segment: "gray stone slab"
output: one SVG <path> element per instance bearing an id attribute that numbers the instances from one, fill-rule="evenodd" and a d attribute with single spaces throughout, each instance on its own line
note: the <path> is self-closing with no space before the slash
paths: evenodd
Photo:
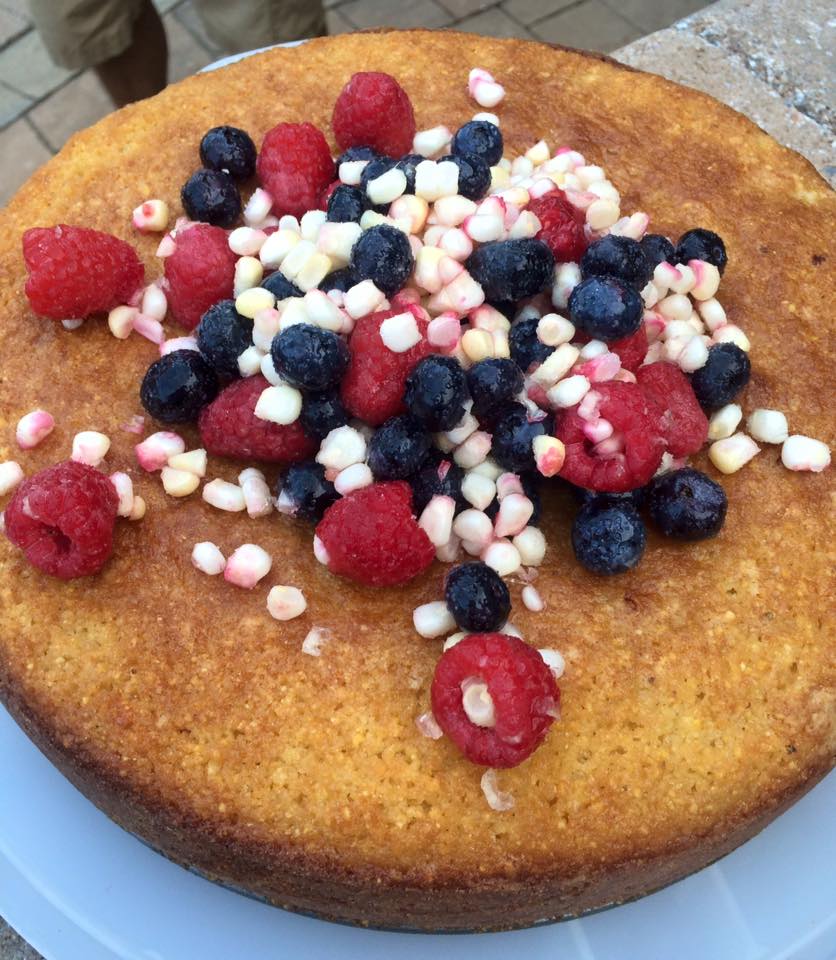
<path id="1" fill-rule="evenodd" d="M 535 36 L 543 41 L 589 50 L 608 52 L 624 45 L 642 35 L 641 30 L 608 8 L 599 0 L 586 0 L 581 4 L 569 8 L 534 24 L 531 29 Z"/>
<path id="2" fill-rule="evenodd" d="M 419 27 L 436 28 L 452 25 L 453 19 L 449 13 L 434 0 L 412 0 L 408 3 L 392 3 L 388 0 L 352 0 L 339 7 L 339 12 L 356 27 L 361 29 L 384 26 L 402 28 Z"/>
<path id="3" fill-rule="evenodd" d="M 2 130 L 26 111 L 32 104 L 32 100 L 13 90 L 0 84 L 0 130 Z"/>
<path id="4" fill-rule="evenodd" d="M 37 168 L 50 159 L 52 154 L 39 138 L 30 124 L 23 118 L 16 121 L 0 133 L 0 170 L 5 171 L 0 181 L 0 205 L 4 205 L 19 187 Z M 7 960 L 1 953 L 0 960 Z"/>
<path id="5" fill-rule="evenodd" d="M 528 25 L 545 18 L 577 3 L 577 0 L 505 0 L 501 8 L 512 17 L 523 24 Z"/>
<path id="6" fill-rule="evenodd" d="M 0 82 L 34 99 L 40 99 L 58 88 L 72 76 L 73 72 L 57 66 L 53 64 L 37 32 L 31 30 L 0 52 Z"/>
<path id="7" fill-rule="evenodd" d="M 480 12 L 455 24 L 456 29 L 482 35 L 503 38 L 509 38 L 532 39 L 532 34 L 521 24 L 497 6 Z"/>

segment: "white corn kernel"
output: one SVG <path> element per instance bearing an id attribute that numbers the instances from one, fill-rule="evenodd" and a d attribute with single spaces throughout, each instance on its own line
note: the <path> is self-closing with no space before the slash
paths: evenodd
<path id="1" fill-rule="evenodd" d="M 581 401 L 589 390 L 591 385 L 589 379 L 582 375 L 572 375 L 559 381 L 547 391 L 547 398 L 552 406 L 559 409 L 564 409 L 574 406 Z"/>
<path id="2" fill-rule="evenodd" d="M 512 537 L 522 532 L 533 514 L 534 508 L 532 501 L 527 497 L 518 493 L 512 493 L 502 499 L 494 525 L 494 532 L 497 537 Z"/>
<path id="3" fill-rule="evenodd" d="M 687 373 L 692 373 L 701 368 L 705 365 L 708 359 L 708 349 L 701 335 L 694 335 L 688 339 L 684 347 L 680 352 L 677 359 L 677 363 L 682 370 Z"/>
<path id="4" fill-rule="evenodd" d="M 369 161 L 367 160 L 355 160 L 353 161 L 345 161 L 340 164 L 338 170 L 338 176 L 340 181 L 344 184 L 353 186 L 357 186 L 361 184 L 363 171 Z"/>
<path id="5" fill-rule="evenodd" d="M 522 589 L 521 598 L 525 607 L 532 612 L 540 612 L 545 608 L 545 604 L 538 590 L 530 584 Z"/>
<path id="6" fill-rule="evenodd" d="M 803 471 L 820 472 L 830 465 L 831 459 L 830 450 L 826 444 L 818 440 L 802 435 L 792 435 L 787 438 L 782 445 L 781 457 L 783 465 L 792 471 Z"/>
<path id="7" fill-rule="evenodd" d="M 174 469 L 165 465 L 161 471 L 161 477 L 163 488 L 168 495 L 175 497 L 184 497 L 189 495 L 197 489 L 200 483 L 200 478 L 192 472 Z"/>
<path id="8" fill-rule="evenodd" d="M 252 256 L 242 256 L 235 263 L 233 292 L 236 299 L 247 290 L 258 287 L 263 278 L 264 272 L 261 261 Z"/>
<path id="9" fill-rule="evenodd" d="M 244 222 L 251 226 L 259 225 L 269 216 L 273 203 L 273 199 L 268 192 L 259 187 L 253 193 L 244 208 L 243 213 Z"/>
<path id="10" fill-rule="evenodd" d="M 196 543 L 192 550 L 191 559 L 196 569 L 211 576 L 222 573 L 226 565 L 226 560 L 223 554 L 216 544 L 207 541 Z"/>
<path id="11" fill-rule="evenodd" d="M 466 473 L 461 485 L 462 497 L 478 510 L 485 510 L 495 498 L 496 492 L 496 486 L 493 480 L 471 470 Z"/>
<path id="12" fill-rule="evenodd" d="M 259 287 L 255 287 L 244 291 L 235 298 L 235 309 L 242 316 L 253 319 L 260 311 L 273 308 L 275 304 L 275 297 L 269 290 Z"/>
<path id="13" fill-rule="evenodd" d="M 387 349 L 394 353 L 403 353 L 409 350 L 423 339 L 413 312 L 407 311 L 387 318 L 380 325 L 380 337 Z"/>
<path id="14" fill-rule="evenodd" d="M 278 269 L 293 249 L 303 241 L 298 230 L 280 229 L 269 235 L 259 251 L 259 258 L 266 269 Z"/>
<path id="15" fill-rule="evenodd" d="M 164 320 L 167 312 L 167 299 L 166 295 L 158 284 L 152 283 L 144 289 L 141 302 L 140 313 L 153 319 L 159 321 Z"/>
<path id="16" fill-rule="evenodd" d="M 539 566 L 544 560 L 547 545 L 545 537 L 540 529 L 532 526 L 528 526 L 515 536 L 512 541 L 520 556 L 522 563 L 527 566 Z"/>
<path id="17" fill-rule="evenodd" d="M 336 490 L 343 497 L 353 491 L 371 485 L 374 479 L 370 468 L 365 463 L 355 463 L 343 469 L 338 473 L 333 482 Z"/>
<path id="18" fill-rule="evenodd" d="M 453 617 L 444 601 L 434 601 L 418 606 L 413 612 L 413 623 L 417 633 L 421 636 L 430 639 L 442 636 L 455 628 L 456 624 Z"/>
<path id="19" fill-rule="evenodd" d="M 134 227 L 142 233 L 151 232 L 161 232 L 165 230 L 169 219 L 169 209 L 165 201 L 158 199 L 152 199 L 142 203 L 133 210 L 132 219 Z"/>
<path id="20" fill-rule="evenodd" d="M 519 551 L 510 541 L 500 540 L 495 540 L 481 554 L 482 561 L 492 568 L 502 577 L 510 575 L 519 569 L 521 562 Z"/>
<path id="21" fill-rule="evenodd" d="M 288 621 L 302 615 L 307 608 L 307 602 L 301 590 L 292 586 L 278 585 L 271 588 L 267 598 L 267 610 L 273 618 L 280 621 Z"/>
<path id="22" fill-rule="evenodd" d="M 711 298 L 697 303 L 697 310 L 707 329 L 711 332 L 713 332 L 727 323 L 727 316 L 725 311 L 721 304 L 715 298 Z"/>
<path id="23" fill-rule="evenodd" d="M 202 493 L 203 500 L 217 509 L 227 512 L 242 512 L 247 508 L 243 491 L 239 485 L 217 478 L 204 485 Z"/>
<path id="24" fill-rule="evenodd" d="M 352 247 L 362 233 L 362 228 L 359 223 L 353 222 L 338 223 L 332 222 L 326 222 L 321 228 L 318 234 L 316 244 L 318 251 L 328 256 L 336 267 L 343 267 L 349 263 Z"/>
<path id="25" fill-rule="evenodd" d="M 571 322 L 555 313 L 549 313 L 542 316 L 538 322 L 537 329 L 537 337 L 543 343 L 549 346 L 555 347 L 571 341 L 575 334 L 575 327 Z"/>
<path id="26" fill-rule="evenodd" d="M 441 125 L 425 130 L 416 132 L 413 139 L 413 152 L 427 158 L 432 157 L 444 151 L 452 139 L 452 132 L 445 126 Z"/>
<path id="27" fill-rule="evenodd" d="M 568 343 L 563 343 L 553 351 L 540 366 L 535 369 L 531 376 L 536 383 L 547 389 L 555 384 L 565 376 L 577 361 L 580 355 L 580 350 Z"/>
<path id="28" fill-rule="evenodd" d="M 302 217 L 300 221 L 300 232 L 303 239 L 308 241 L 315 242 L 317 238 L 320 228 L 327 222 L 327 212 L 322 210 L 315 209 L 307 211 Z"/>
<path id="29" fill-rule="evenodd" d="M 52 415 L 45 410 L 37 409 L 26 414 L 19 420 L 16 429 L 16 442 L 21 449 L 28 450 L 37 447 L 54 429 L 55 421 Z"/>
<path id="30" fill-rule="evenodd" d="M 272 558 L 263 548 L 254 544 L 243 544 L 236 549 L 227 561 L 224 573 L 224 580 L 246 589 L 252 589 L 269 571 L 272 565 Z"/>
<path id="31" fill-rule="evenodd" d="M 612 226 L 619 219 L 620 213 L 619 205 L 611 200 L 605 199 L 596 199 L 589 206 L 586 211 L 586 223 L 593 230 L 602 230 Z"/>
<path id="32" fill-rule="evenodd" d="M 786 416 L 781 411 L 762 409 L 754 410 L 747 419 L 747 428 L 750 435 L 757 441 L 773 444 L 782 444 L 788 437 L 788 425 Z"/>
<path id="33" fill-rule="evenodd" d="M 435 220 L 438 224 L 449 226 L 458 226 L 477 211 L 477 204 L 473 201 L 460 195 L 452 195 L 437 200 L 433 206 L 433 212 Z"/>
<path id="34" fill-rule="evenodd" d="M 751 345 L 749 339 L 741 328 L 732 324 L 725 324 L 714 331 L 712 338 L 712 343 L 732 343 L 736 345 L 743 351 L 748 352 Z"/>
<path id="35" fill-rule="evenodd" d="M 257 347 L 251 346 L 244 350 L 239 356 L 237 360 L 240 375 L 245 378 L 253 376 L 260 372 L 263 354 Z"/>
<path id="36" fill-rule="evenodd" d="M 708 439 L 713 441 L 727 438 L 733 435 L 742 419 L 742 409 L 738 404 L 730 403 L 715 411 L 709 420 Z"/>
<path id="37" fill-rule="evenodd" d="M 286 383 L 278 386 L 270 386 L 261 393 L 255 407 L 254 414 L 259 419 L 282 425 L 288 425 L 295 422 L 298 418 L 302 408 L 302 395 L 300 391 Z"/>
<path id="38" fill-rule="evenodd" d="M 346 293 L 344 304 L 346 311 L 351 318 L 356 320 L 380 308 L 385 300 L 385 296 L 375 285 L 372 280 L 368 279 L 352 286 Z"/>
<path id="39" fill-rule="evenodd" d="M 563 656 L 555 649 L 539 649 L 538 652 L 556 679 L 558 679 L 563 676 L 565 669 L 565 661 Z"/>
<path id="40" fill-rule="evenodd" d="M 192 473 L 201 478 L 205 477 L 207 466 L 207 452 L 203 447 L 186 452 L 178 453 L 171 456 L 168 461 L 168 466 L 174 469 Z"/>
<path id="41" fill-rule="evenodd" d="M 18 463 L 14 461 L 5 461 L 0 463 L 0 496 L 4 496 L 12 491 L 21 483 L 24 478 L 24 472 Z"/>
<path id="42" fill-rule="evenodd" d="M 562 468 L 565 460 L 565 447 L 562 441 L 555 437 L 546 435 L 539 435 L 534 438 L 532 444 L 535 461 L 538 472 L 543 476 L 550 477 L 557 475 Z"/>
<path id="43" fill-rule="evenodd" d="M 174 455 L 185 451 L 185 441 L 178 434 L 167 431 L 162 431 L 151 435 L 135 447 L 135 452 L 139 465 L 148 472 L 154 472 L 167 465 L 169 458 Z"/>
<path id="44" fill-rule="evenodd" d="M 140 496 L 134 496 L 131 512 L 128 518 L 131 521 L 136 521 L 140 520 L 145 516 L 147 508 L 145 500 Z"/>
<path id="45" fill-rule="evenodd" d="M 106 435 L 95 431 L 82 431 L 73 437 L 71 459 L 77 462 L 83 463 L 93 467 L 98 467 L 102 462 L 110 449 L 111 441 Z"/>
<path id="46" fill-rule="evenodd" d="M 344 425 L 330 431 L 323 441 L 315 458 L 317 462 L 328 468 L 341 471 L 350 466 L 364 461 L 366 456 L 367 442 L 365 436 L 358 430 L 348 425 Z"/>
<path id="47" fill-rule="evenodd" d="M 119 339 L 127 339 L 133 330 L 134 326 L 134 322 L 139 313 L 138 308 L 124 305 L 113 308 L 108 315 L 108 327 L 112 335 Z"/>
<path id="48" fill-rule="evenodd" d="M 252 256 L 257 255 L 267 238 L 267 234 L 262 230 L 247 226 L 232 229 L 228 237 L 228 244 L 231 250 L 239 256 Z"/>
<path id="49" fill-rule="evenodd" d="M 258 312 L 254 319 L 252 339 L 255 347 L 262 351 L 269 351 L 274 337 L 279 333 L 281 316 L 280 312 L 274 308 Z"/>
<path id="50" fill-rule="evenodd" d="M 557 266 L 551 297 L 553 306 L 559 309 L 565 309 L 568 305 L 569 296 L 574 288 L 581 280 L 580 268 L 578 264 L 569 262 Z"/>
<path id="51" fill-rule="evenodd" d="M 495 704 L 486 684 L 482 681 L 468 678 L 462 684 L 462 707 L 469 721 L 475 725 L 484 728 L 493 728 L 496 724 Z M 497 790 L 497 797 L 502 796 Z"/>
<path id="52" fill-rule="evenodd" d="M 490 544 L 494 538 L 494 532 L 493 523 L 486 513 L 478 509 L 466 509 L 457 516 L 453 523 L 453 533 L 465 541 L 478 546 L 479 552 Z"/>
<path id="53" fill-rule="evenodd" d="M 664 318 L 671 320 L 686 320 L 690 317 L 692 310 L 691 302 L 687 296 L 680 294 L 672 294 L 659 301 L 655 308 Z"/>
<path id="54" fill-rule="evenodd" d="M 746 434 L 739 432 L 727 438 L 716 441 L 710 445 L 708 453 L 709 458 L 716 468 L 725 474 L 732 474 L 736 472 L 752 459 L 760 450 L 757 444 Z"/>
<path id="55" fill-rule="evenodd" d="M 133 510 L 134 498 L 132 478 L 125 472 L 119 471 L 110 475 L 109 479 L 115 490 L 118 498 L 117 515 L 122 517 L 129 518 Z"/>
<path id="56" fill-rule="evenodd" d="M 690 291 L 692 297 L 698 301 L 707 301 L 714 297 L 719 287 L 720 275 L 718 268 L 713 264 L 705 261 L 697 260 L 691 260 L 688 264 L 694 278 L 694 284 Z"/>
<path id="57" fill-rule="evenodd" d="M 245 505 L 248 515 L 253 518 L 270 515 L 273 511 L 274 505 L 270 490 L 263 473 L 255 468 L 247 468 L 239 474 L 238 481 L 244 497 Z"/>
<path id="58" fill-rule="evenodd" d="M 456 448 L 453 454 L 454 462 L 460 467 L 467 470 L 472 468 L 484 461 L 490 452 L 492 442 L 491 435 L 483 431 L 476 430 L 460 445 Z"/>
<path id="59" fill-rule="evenodd" d="M 430 500 L 418 520 L 418 524 L 425 532 L 433 545 L 437 547 L 442 546 L 449 541 L 452 531 L 453 517 L 455 510 L 455 501 L 451 496 L 435 495 Z"/>
<path id="60" fill-rule="evenodd" d="M 494 345 L 492 335 L 487 331 L 475 329 L 469 329 L 462 335 L 461 346 L 465 356 L 473 363 L 494 356 Z"/>
<path id="61" fill-rule="evenodd" d="M 389 204 L 405 192 L 407 185 L 406 175 L 398 167 L 394 167 L 367 183 L 366 188 L 366 194 L 372 203 L 378 205 Z"/>

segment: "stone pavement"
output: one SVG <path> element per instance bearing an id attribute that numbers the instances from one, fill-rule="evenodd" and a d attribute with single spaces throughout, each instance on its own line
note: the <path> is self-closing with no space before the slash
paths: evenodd
<path id="1" fill-rule="evenodd" d="M 492 36 L 534 39 L 608 52 L 670 24 L 705 5 L 707 0 L 409 0 L 325 0 L 329 32 L 334 33 L 385 25 L 399 27 L 449 27 Z M 27 0 L 0 0 L 0 205 L 5 204 L 20 184 L 59 149 L 73 132 L 88 126 L 113 108 L 91 71 L 75 73 L 53 66 L 28 15 Z M 224 54 L 208 40 L 190 0 L 153 0 L 163 16 L 169 43 L 169 80 L 175 81 L 193 73 Z"/>

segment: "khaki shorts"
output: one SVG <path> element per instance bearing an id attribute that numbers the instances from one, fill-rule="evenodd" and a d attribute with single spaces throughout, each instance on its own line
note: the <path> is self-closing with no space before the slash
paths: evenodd
<path id="1" fill-rule="evenodd" d="M 31 13 L 48 52 L 55 63 L 69 69 L 84 69 L 117 56 L 130 46 L 135 22 L 146 0 L 30 0 Z M 210 38 L 220 49 L 230 53 L 257 48 L 285 41 L 320 35 L 326 31 L 321 0 L 192 0 Z"/>

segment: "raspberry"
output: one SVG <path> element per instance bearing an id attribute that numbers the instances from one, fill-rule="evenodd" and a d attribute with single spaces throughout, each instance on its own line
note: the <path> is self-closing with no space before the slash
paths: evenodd
<path id="1" fill-rule="evenodd" d="M 324 211 L 328 211 L 328 203 L 335 190 L 342 185 L 340 180 L 338 179 L 329 183 L 320 194 L 317 205 L 317 209 Z"/>
<path id="2" fill-rule="evenodd" d="M 105 312 L 129 300 L 144 281 L 144 267 L 129 244 L 111 235 L 91 229 L 64 225 L 29 229 L 23 235 L 23 254 L 29 274 L 24 290 L 32 308 L 37 314 L 54 319 L 81 319 L 95 313 Z"/>
<path id="3" fill-rule="evenodd" d="M 555 434 L 565 445 L 565 462 L 559 476 L 580 487 L 601 492 L 621 493 L 644 485 L 652 478 L 661 461 L 665 446 L 654 411 L 650 409 L 642 390 L 637 385 L 621 382 L 609 382 L 595 385 L 593 389 L 600 399 L 598 405 L 600 416 L 610 422 L 623 443 L 623 450 L 603 457 L 592 452 L 583 431 L 585 421 L 578 415 L 578 406 L 566 410 L 560 418 Z"/>
<path id="4" fill-rule="evenodd" d="M 99 572 L 112 554 L 114 524 L 116 520 L 118 500 L 115 488 L 105 475 L 88 465 L 72 461 L 66 461 L 43 470 L 21 483 L 5 512 L 6 533 L 11 542 L 22 549 L 28 561 L 44 573 L 67 580 Z"/>
<path id="5" fill-rule="evenodd" d="M 378 426 L 391 417 L 406 411 L 403 397 L 407 377 L 418 362 L 434 351 L 426 339 L 427 322 L 423 317 L 415 316 L 423 339 L 404 353 L 394 353 L 384 345 L 379 332 L 382 321 L 403 311 L 390 310 L 376 312 L 358 320 L 349 342 L 351 356 L 348 368 L 341 385 L 342 401 L 349 412 L 372 426 Z"/>
<path id="6" fill-rule="evenodd" d="M 198 425 L 203 445 L 210 454 L 240 459 L 253 459 L 266 462 L 293 463 L 312 457 L 317 449 L 317 443 L 305 434 L 299 421 L 284 426 L 255 417 L 254 410 L 260 395 L 270 384 L 261 375 L 234 382 L 227 387 L 201 412 Z"/>
<path id="7" fill-rule="evenodd" d="M 265 188 L 273 197 L 273 212 L 278 215 L 289 214 L 298 216 L 318 207 L 321 195 L 335 177 L 335 167 L 328 144 L 320 130 L 310 123 L 280 123 L 266 134 L 257 161 L 258 174 Z"/>
<path id="8" fill-rule="evenodd" d="M 481 633 L 468 636 L 445 652 L 437 663 L 431 689 L 432 712 L 439 725 L 471 762 L 488 767 L 503 768 L 516 766 L 532 754 L 542 742 L 558 711 L 560 694 L 552 673 L 539 653 L 517 638 L 499 633 Z M 463 690 L 473 683 L 484 684 L 493 702 L 495 721 L 493 726 L 479 726 L 467 716 L 463 700 Z"/>
<path id="9" fill-rule="evenodd" d="M 638 384 L 649 401 L 655 403 L 660 411 L 659 426 L 670 453 L 675 457 L 684 457 L 699 451 L 708 438 L 708 420 L 697 400 L 688 378 L 676 365 L 668 362 L 657 362 L 640 367 L 636 372 Z"/>
<path id="10" fill-rule="evenodd" d="M 197 326 L 203 314 L 212 306 L 220 301 L 232 298 L 236 257 L 229 247 L 226 231 L 219 227 L 203 224 L 198 224 L 177 233 L 175 253 L 165 259 L 166 289 L 169 307 L 175 320 L 189 331 Z"/>
<path id="11" fill-rule="evenodd" d="M 579 262 L 588 245 L 584 230 L 585 215 L 570 203 L 562 190 L 554 190 L 531 202 L 528 209 L 536 215 L 541 223 L 541 229 L 536 236 L 548 245 L 557 263 L 570 262 Z"/>
<path id="12" fill-rule="evenodd" d="M 412 511 L 411 490 L 406 482 L 397 481 L 374 484 L 354 491 L 330 506 L 315 531 L 328 553 L 328 568 L 331 572 L 370 586 L 392 586 L 402 584 L 417 576 L 431 564 L 435 556 L 435 550 L 426 533 L 418 525 Z"/>
<path id="13" fill-rule="evenodd" d="M 635 373 L 643 362 L 648 350 L 648 341 L 645 327 L 643 323 L 634 333 L 608 343 L 608 347 L 610 351 L 617 354 L 621 359 L 621 367 Z"/>
<path id="14" fill-rule="evenodd" d="M 392 76 L 378 72 L 362 72 L 354 74 L 339 95 L 333 111 L 332 124 L 335 137 L 341 149 L 361 145 L 370 147 L 383 155 L 398 157 L 411 152 L 416 127 L 412 105 L 406 92 Z"/>

